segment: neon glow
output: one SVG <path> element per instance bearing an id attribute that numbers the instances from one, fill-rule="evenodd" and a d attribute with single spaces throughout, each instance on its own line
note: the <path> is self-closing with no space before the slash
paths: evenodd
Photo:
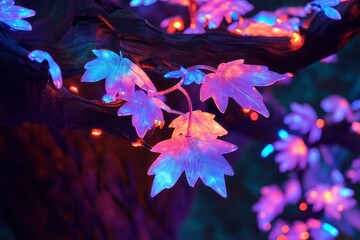
<path id="1" fill-rule="evenodd" d="M 339 235 L 339 231 L 333 226 L 327 223 L 323 223 L 322 226 L 323 229 L 329 233 L 334 237 L 337 237 Z"/>
<path id="2" fill-rule="evenodd" d="M 52 78 L 54 85 L 59 89 L 62 87 L 63 81 L 61 74 L 61 70 L 59 66 L 53 59 L 50 55 L 50 54 L 44 51 L 39 50 L 35 50 L 31 52 L 30 52 L 28 56 L 29 59 L 33 61 L 35 61 L 41 63 L 45 60 L 47 60 L 49 67 L 49 72 Z"/>
<path id="3" fill-rule="evenodd" d="M 261 152 L 261 157 L 265 158 L 269 156 L 270 154 L 274 152 L 274 146 L 271 144 L 269 144 L 265 146 Z"/>
<path id="4" fill-rule="evenodd" d="M 95 128 L 91 130 L 91 134 L 96 137 L 101 136 L 103 132 L 101 129 Z"/>

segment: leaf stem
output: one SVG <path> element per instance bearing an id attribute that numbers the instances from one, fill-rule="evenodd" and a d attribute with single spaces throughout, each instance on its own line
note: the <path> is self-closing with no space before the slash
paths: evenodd
<path id="1" fill-rule="evenodd" d="M 206 70 L 211 72 L 215 72 L 213 73 L 217 72 L 217 69 L 206 65 L 195 65 L 193 66 L 192 66 L 186 69 L 187 73 L 188 72 L 195 70 Z"/>
<path id="2" fill-rule="evenodd" d="M 189 112 L 188 123 L 186 136 L 188 137 L 192 135 L 191 134 L 192 114 L 193 108 L 191 99 L 189 95 L 185 89 L 180 85 L 178 86 L 178 90 L 182 92 L 185 96 L 188 104 L 189 110 Z"/>
<path id="3" fill-rule="evenodd" d="M 175 85 L 167 89 L 161 91 L 150 93 L 148 93 L 149 98 L 150 97 L 153 97 L 161 95 L 165 95 L 175 91 L 179 89 L 177 88 L 182 85 L 183 80 L 180 81 Z"/>

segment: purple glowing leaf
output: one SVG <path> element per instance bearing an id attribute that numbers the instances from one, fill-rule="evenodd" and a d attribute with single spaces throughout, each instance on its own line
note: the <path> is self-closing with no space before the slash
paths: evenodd
<path id="1" fill-rule="evenodd" d="M 202 84 L 204 80 L 205 76 L 205 73 L 200 70 L 196 70 L 188 71 L 185 68 L 181 67 L 180 70 L 177 70 L 169 72 L 164 75 L 164 78 L 184 78 L 183 85 L 189 85 L 195 82 L 197 84 Z"/>
<path id="2" fill-rule="evenodd" d="M 199 177 L 204 183 L 204 184 L 210 187 L 223 197 L 227 197 L 224 175 L 233 175 L 234 173 L 231 167 L 222 154 L 229 153 L 234 151 L 238 148 L 236 146 L 227 142 L 215 139 L 211 136 L 207 137 L 204 136 L 201 138 L 180 135 L 168 140 L 163 141 L 155 145 L 151 151 L 156 152 L 161 154 L 151 166 L 148 172 L 148 175 L 155 175 L 151 193 L 152 198 L 164 189 L 172 187 L 184 171 L 189 185 L 193 187 L 198 179 Z"/>
<path id="3" fill-rule="evenodd" d="M 347 171 L 346 172 L 346 177 L 350 179 L 351 179 L 351 183 L 355 184 L 356 183 L 360 183 L 360 158 L 359 158 L 352 160 L 352 165 L 350 169 Z"/>
<path id="4" fill-rule="evenodd" d="M 331 95 L 321 101 L 321 106 L 324 111 L 328 113 L 329 113 L 327 117 L 326 115 L 326 120 L 329 122 L 337 123 L 345 120 L 349 122 L 352 122 L 354 118 L 349 102 L 344 98 L 340 96 L 336 95 Z"/>
<path id="5" fill-rule="evenodd" d="M 3 0 L 1 1 L 0 2 L 0 22 L 2 22 L 9 26 L 10 26 L 11 29 L 16 30 L 31 31 L 32 29 L 30 23 L 24 20 L 22 20 L 22 18 L 26 18 L 34 16 L 36 14 L 34 10 L 28 9 L 20 6 L 16 6 L 14 1 L 8 0 Z"/>
<path id="6" fill-rule="evenodd" d="M 300 169 L 304 169 L 306 167 L 308 159 L 308 149 L 304 142 L 300 137 L 293 135 L 289 135 L 286 139 L 281 139 L 273 144 L 275 149 L 280 152 L 275 157 L 275 161 L 280 164 L 279 167 L 280 171 L 283 172 L 288 171 L 294 169 L 297 165 Z"/>
<path id="7" fill-rule="evenodd" d="M 135 64 L 128 59 L 123 57 L 120 51 L 120 56 L 113 52 L 108 50 L 92 50 L 97 57 L 97 58 L 87 63 L 84 67 L 86 71 L 81 80 L 83 82 L 96 82 L 106 78 L 105 87 L 107 93 L 113 98 L 118 94 L 122 96 L 131 95 L 135 89 L 135 85 L 143 89 L 148 92 L 156 92 L 156 89 L 152 82 L 143 70 Z"/>
<path id="8" fill-rule="evenodd" d="M 289 106 L 293 113 L 286 115 L 284 119 L 284 123 L 292 130 L 298 131 L 303 134 L 309 133 L 309 142 L 312 143 L 318 141 L 321 137 L 322 133 L 321 126 L 319 126 L 317 115 L 314 109 L 310 105 L 306 104 L 293 103 Z"/>
<path id="9" fill-rule="evenodd" d="M 34 50 L 28 54 L 28 58 L 33 61 L 39 62 L 40 63 L 44 61 L 45 59 L 48 63 L 49 67 L 49 72 L 52 78 L 54 85 L 59 89 L 62 87 L 63 81 L 61 74 L 61 70 L 59 66 L 53 59 L 50 55 L 50 54 L 44 51 L 38 50 Z"/>
<path id="10" fill-rule="evenodd" d="M 237 15 L 243 15 L 252 10 L 253 6 L 245 0 L 240 0 L 236 1 L 230 0 L 214 0 L 204 3 L 199 9 L 196 17 L 198 21 L 207 25 L 209 29 L 213 29 L 218 28 L 224 17 L 229 24 L 232 21 L 234 13 Z"/>
<path id="11" fill-rule="evenodd" d="M 271 225 L 270 224 L 273 219 L 278 215 L 282 213 L 286 204 L 286 199 L 279 186 L 275 185 L 268 186 L 262 187 L 260 191 L 262 195 L 260 199 L 252 208 L 253 211 L 257 212 L 258 226 L 260 230 L 264 231 L 268 231 Z"/>
<path id="12" fill-rule="evenodd" d="M 299 180 L 294 178 L 286 182 L 284 186 L 285 196 L 288 203 L 295 204 L 299 201 L 302 195 L 301 185 L 300 184 Z"/>
<path id="13" fill-rule="evenodd" d="M 329 64 L 332 63 L 336 63 L 338 62 L 337 55 L 335 54 L 331 54 L 333 55 L 330 55 L 320 60 L 320 62 Z"/>
<path id="14" fill-rule="evenodd" d="M 333 169 L 331 172 L 331 179 L 333 183 L 338 184 L 344 184 L 345 180 L 344 177 L 341 172 L 337 169 Z"/>
<path id="15" fill-rule="evenodd" d="M 279 240 L 280 236 L 283 236 L 283 238 L 287 239 L 287 238 L 284 234 L 285 231 L 286 233 L 290 230 L 290 226 L 288 222 L 283 220 L 284 219 L 277 219 L 273 225 L 272 224 L 271 231 L 269 232 L 268 239 L 271 240 Z"/>
<path id="16" fill-rule="evenodd" d="M 171 109 L 163 102 L 159 99 L 155 97 L 150 97 L 141 90 L 135 92 L 130 96 L 126 96 L 125 99 L 128 102 L 119 108 L 118 115 L 123 116 L 132 115 L 132 123 L 135 128 L 137 133 L 139 137 L 143 138 L 148 130 L 154 126 L 155 121 L 163 121 L 162 109 L 167 110 Z"/>
<path id="17" fill-rule="evenodd" d="M 269 71 L 267 67 L 255 65 L 249 65 L 243 64 L 243 60 L 237 60 L 226 63 L 223 63 L 219 65 L 216 73 L 210 73 L 205 76 L 205 80 L 200 90 L 200 97 L 201 101 L 204 101 L 211 97 L 213 98 L 216 105 L 221 112 L 224 113 L 227 107 L 229 97 L 233 98 L 238 104 L 244 108 L 253 110 L 258 112 L 268 118 L 269 113 L 263 102 L 263 99 L 260 93 L 256 90 L 254 86 L 268 86 L 279 80 L 285 79 L 283 75 L 270 71 Z"/>
<path id="18" fill-rule="evenodd" d="M 286 235 L 287 237 L 287 239 L 307 239 L 309 238 L 305 238 L 304 235 L 305 233 L 305 236 L 309 237 L 308 231 L 308 227 L 307 226 L 304 222 L 300 221 L 295 221 L 291 226 L 289 230 Z"/>
<path id="19" fill-rule="evenodd" d="M 213 135 L 215 139 L 216 137 L 226 135 L 228 132 L 218 123 L 214 119 L 215 115 L 205 112 L 200 111 L 202 110 L 197 110 L 192 112 L 191 123 L 191 133 L 197 137 L 201 138 L 204 133 L 206 133 L 206 137 Z M 187 132 L 189 113 L 185 115 L 180 116 L 173 120 L 169 127 L 171 128 L 175 128 L 172 137 L 174 137 L 183 134 L 184 136 Z"/>
<path id="20" fill-rule="evenodd" d="M 341 213 L 346 210 L 353 208 L 356 204 L 356 201 L 352 197 L 354 194 L 354 190 L 347 188 L 340 184 L 336 184 L 332 186 L 327 185 L 323 184 L 318 184 L 306 193 L 306 200 L 309 204 L 313 204 L 313 211 L 317 212 L 324 209 L 326 215 L 330 216 L 337 220 L 341 220 Z"/>

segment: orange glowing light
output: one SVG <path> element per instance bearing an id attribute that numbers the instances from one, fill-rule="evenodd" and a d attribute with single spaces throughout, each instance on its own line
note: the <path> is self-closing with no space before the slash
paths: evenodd
<path id="1" fill-rule="evenodd" d="M 308 205 L 304 202 L 303 202 L 299 204 L 299 209 L 302 211 L 306 211 L 308 209 Z"/>
<path id="2" fill-rule="evenodd" d="M 330 191 L 326 191 L 324 194 L 325 201 L 328 203 L 332 201 L 332 193 Z"/>
<path id="3" fill-rule="evenodd" d="M 243 113 L 249 113 L 250 111 L 250 109 L 242 108 Z"/>
<path id="4" fill-rule="evenodd" d="M 322 119 L 317 119 L 316 124 L 317 127 L 319 128 L 323 128 L 325 124 L 324 120 Z"/>
<path id="5" fill-rule="evenodd" d="M 236 34 L 240 35 L 244 32 L 242 30 L 237 28 L 235 31 Z"/>
<path id="6" fill-rule="evenodd" d="M 290 229 L 288 225 L 283 225 L 281 228 L 282 233 L 288 233 Z"/>
<path id="7" fill-rule="evenodd" d="M 310 191 L 310 197 L 312 198 L 316 198 L 318 195 L 316 191 L 312 191 L 311 193 Z"/>
<path id="8" fill-rule="evenodd" d="M 253 121 L 257 121 L 259 117 L 257 113 L 256 112 L 252 112 L 250 115 L 251 120 Z"/>
<path id="9" fill-rule="evenodd" d="M 91 130 L 91 134 L 96 137 L 102 135 L 103 131 L 100 129 L 95 128 Z"/>
<path id="10" fill-rule="evenodd" d="M 344 206 L 341 204 L 337 206 L 337 210 L 340 212 L 344 210 Z"/>
<path id="11" fill-rule="evenodd" d="M 289 77 L 293 77 L 294 75 L 292 73 L 288 72 L 285 74 Z"/>
<path id="12" fill-rule="evenodd" d="M 142 147 L 143 146 L 142 142 L 144 142 L 140 139 L 139 139 L 135 142 L 133 142 L 131 143 L 133 147 Z"/>
<path id="13" fill-rule="evenodd" d="M 300 141 L 297 141 L 293 144 L 292 149 L 291 147 L 293 153 L 299 155 L 306 155 L 307 153 L 307 148 L 305 144 L 302 140 L 298 140 Z"/>
<path id="14" fill-rule="evenodd" d="M 276 239 L 277 240 L 287 240 L 288 239 L 287 236 L 283 235 L 279 235 Z"/>
<path id="15" fill-rule="evenodd" d="M 78 91 L 78 88 L 75 86 L 70 86 L 69 90 L 74 93 L 76 94 L 80 93 Z"/>
<path id="16" fill-rule="evenodd" d="M 161 129 L 162 129 L 165 123 L 165 121 L 155 120 L 154 122 L 154 126 L 155 128 L 158 127 Z"/>
<path id="17" fill-rule="evenodd" d="M 300 236 L 302 240 L 307 240 L 310 236 L 311 235 L 307 232 L 305 232 L 301 233 L 301 236 Z"/>
<path id="18" fill-rule="evenodd" d="M 282 23 L 282 20 L 280 19 L 276 19 L 277 24 L 278 23 Z"/>
<path id="19" fill-rule="evenodd" d="M 292 34 L 290 42 L 291 42 L 292 46 L 296 47 L 300 47 L 302 44 L 302 37 L 298 32 L 297 34 L 296 32 Z"/>
<path id="20" fill-rule="evenodd" d="M 176 29 L 180 29 L 182 27 L 182 23 L 179 21 L 175 21 L 173 24 L 173 25 Z"/>

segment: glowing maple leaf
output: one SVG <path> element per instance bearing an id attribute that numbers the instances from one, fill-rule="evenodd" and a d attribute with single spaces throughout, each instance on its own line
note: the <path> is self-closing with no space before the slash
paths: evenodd
<path id="1" fill-rule="evenodd" d="M 150 97 L 141 90 L 135 92 L 130 96 L 126 96 L 125 99 L 127 101 L 119 110 L 117 115 L 122 116 L 132 115 L 132 123 L 135 128 L 137 133 L 139 137 L 143 138 L 145 135 L 147 130 L 153 128 L 155 121 L 163 121 L 163 114 L 161 109 L 167 110 L 171 110 L 164 102 L 159 99 L 155 97 Z"/>
<path id="2" fill-rule="evenodd" d="M 98 58 L 91 61 L 86 64 L 84 68 L 87 69 L 81 80 L 83 82 L 96 82 L 106 78 L 105 87 L 107 93 L 113 98 L 118 94 L 122 96 L 128 95 L 133 93 L 136 85 L 148 92 L 156 92 L 156 89 L 152 82 L 143 70 L 138 66 L 132 62 L 128 59 L 123 57 L 120 51 L 120 56 L 113 52 L 108 50 L 92 50 L 93 52 Z"/>
<path id="3" fill-rule="evenodd" d="M 156 152 L 161 154 L 151 166 L 148 172 L 148 175 L 155 175 L 154 181 L 152 186 L 151 195 L 153 197 L 166 188 L 171 188 L 176 182 L 184 170 L 188 182 L 190 186 L 194 186 L 199 177 L 204 183 L 204 184 L 210 187 L 223 197 L 227 197 L 224 175 L 233 175 L 234 173 L 231 167 L 222 154 L 233 152 L 238 148 L 234 145 L 221 140 L 215 139 L 211 136 L 207 137 L 203 136 L 202 138 L 180 135 L 159 143 L 154 146 L 151 151 Z"/>
<path id="4" fill-rule="evenodd" d="M 269 116 L 268 110 L 264 104 L 261 94 L 256 90 L 254 86 L 267 86 L 272 84 L 276 81 L 286 78 L 283 75 L 270 71 L 265 66 L 253 65 L 245 65 L 243 60 L 237 60 L 226 63 L 223 63 L 219 65 L 216 73 L 210 73 L 205 76 L 205 80 L 200 90 L 200 97 L 201 101 L 204 101 L 211 97 L 213 98 L 216 105 L 221 112 L 224 113 L 228 104 L 228 98 L 231 97 L 240 105 L 244 108 L 254 110 L 267 117 Z"/>
<path id="5" fill-rule="evenodd" d="M 26 18 L 31 17 L 35 15 L 35 11 L 30 9 L 15 5 L 14 6 L 15 2 L 14 0 L 1 0 L 0 3 L 0 21 L 4 23 L 9 26 L 10 26 L 11 29 L 16 30 L 31 31 L 32 29 L 30 23 L 22 19 L 22 18 Z"/>
<path id="6" fill-rule="evenodd" d="M 226 135 L 228 132 L 218 123 L 214 119 L 215 115 L 205 112 L 200 111 L 202 110 L 192 111 L 191 124 L 191 133 L 196 136 L 200 138 L 204 133 L 208 134 L 204 136 L 214 135 L 214 137 Z M 185 115 L 180 116 L 173 120 L 169 127 L 175 128 L 172 137 L 177 136 L 183 134 L 184 136 L 187 132 L 189 113 Z"/>

